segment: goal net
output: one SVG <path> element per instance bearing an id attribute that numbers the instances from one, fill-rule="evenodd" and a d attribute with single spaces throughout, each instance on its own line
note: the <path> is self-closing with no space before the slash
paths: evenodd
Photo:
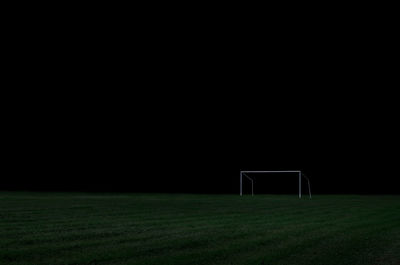
<path id="1" fill-rule="evenodd" d="M 283 173 L 288 174 L 286 173 L 294 174 L 298 176 L 298 194 L 299 198 L 302 198 L 302 180 L 303 178 L 307 180 L 309 196 L 310 200 L 312 198 L 311 191 L 310 182 L 307 176 L 306 176 L 299 170 L 287 170 L 285 171 L 240 171 L 240 196 L 243 196 L 243 182 L 246 180 L 250 181 L 251 183 L 252 196 L 254 196 L 254 181 L 251 177 L 252 174 L 272 174 Z"/>

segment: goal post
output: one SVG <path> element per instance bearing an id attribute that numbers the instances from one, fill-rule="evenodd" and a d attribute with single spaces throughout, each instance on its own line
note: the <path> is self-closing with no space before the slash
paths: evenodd
<path id="1" fill-rule="evenodd" d="M 305 177 L 308 183 L 309 197 L 312 198 L 311 192 L 310 181 L 300 170 L 284 170 L 282 171 L 240 171 L 240 196 L 243 196 L 243 177 L 244 177 L 251 181 L 252 187 L 252 196 L 254 196 L 254 183 L 253 179 L 248 176 L 248 174 L 265 173 L 291 173 L 296 174 L 298 175 L 299 189 L 299 193 L 298 195 L 301 200 L 302 196 L 302 176 Z"/>

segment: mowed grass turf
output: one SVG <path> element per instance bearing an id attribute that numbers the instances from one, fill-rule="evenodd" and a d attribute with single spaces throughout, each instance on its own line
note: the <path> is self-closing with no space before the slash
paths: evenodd
<path id="1" fill-rule="evenodd" d="M 369 265 L 400 264 L 400 196 L 316 196 L 311 200 L 304 198 L 300 201 L 296 196 L 266 195 L 247 196 L 241 197 L 237 195 L 99 194 L 71 193 L 42 193 L 0 192 L 0 264 L 48 265 L 67 264 L 158 264 L 162 265 L 197 264 L 218 264 L 291 265 L 302 264 L 325 265 L 334 264 Z"/>

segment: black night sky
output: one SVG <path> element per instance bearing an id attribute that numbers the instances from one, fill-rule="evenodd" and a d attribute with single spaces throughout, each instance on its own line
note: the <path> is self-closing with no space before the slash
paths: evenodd
<path id="1" fill-rule="evenodd" d="M 282 93 L 273 95 L 238 92 L 235 98 L 201 92 L 186 95 L 176 92 L 153 94 L 88 94 L 43 95 L 44 100 L 33 101 L 28 97 L 8 109 L 5 157 L 1 190 L 76 191 L 213 193 L 239 193 L 239 170 L 302 170 L 311 180 L 313 192 L 317 194 L 332 193 L 385 194 L 400 193 L 395 180 L 399 174 L 396 170 L 395 125 L 389 115 L 385 117 L 368 103 L 356 102 L 356 98 L 346 98 L 345 94 L 331 95 L 329 100 L 320 96 L 305 101 L 295 97 L 289 98 Z M 261 175 L 256 178 L 256 193 L 296 193 L 298 179 L 292 175 Z M 165 100 L 166 95 L 179 98 L 173 101 Z"/>
<path id="2" fill-rule="evenodd" d="M 182 21 L 167 23 L 163 21 L 140 21 L 134 30 L 123 21 L 114 27 L 108 27 L 109 21 L 87 29 L 80 25 L 58 25 L 42 32 L 34 30 L 21 34 L 17 32 L 12 44 L 15 51 L 10 64 L 12 85 L 2 96 L 2 158 L 0 190 L 167 192 L 200 193 L 239 193 L 239 170 L 302 170 L 311 180 L 314 193 L 398 193 L 399 161 L 398 96 L 393 89 L 393 77 L 398 75 L 392 66 L 393 34 L 375 26 L 350 29 L 346 23 L 340 27 L 333 21 L 325 25 L 313 20 L 305 25 L 273 19 L 264 25 L 255 19 L 247 24 L 224 21 L 223 25 L 196 23 L 188 25 Z M 298 181 L 292 176 L 258 176 L 256 193 L 294 193 Z M 376 36 L 371 38 L 372 27 Z"/>
<path id="3" fill-rule="evenodd" d="M 400 193 L 396 182 L 398 175 L 398 95 L 391 91 L 394 70 L 380 58 L 391 58 L 384 48 L 373 53 L 360 36 L 354 36 L 353 31 L 337 33 L 342 38 L 333 38 L 323 27 L 306 35 L 302 29 L 289 40 L 286 31 L 275 29 L 274 36 L 268 40 L 256 30 L 242 29 L 241 35 L 235 30 L 233 34 L 220 30 L 205 32 L 206 38 L 200 38 L 194 29 L 173 32 L 156 24 L 158 31 L 145 29 L 131 42 L 123 31 L 98 32 L 76 31 L 66 43 L 65 35 L 51 36 L 52 43 L 45 45 L 33 45 L 49 38 L 47 33 L 28 36 L 30 50 L 19 45 L 21 65 L 17 59 L 13 79 L 15 89 L 2 97 L 2 169 L 0 190 L 86 191 L 167 192 L 200 193 L 239 193 L 239 170 L 302 170 L 311 180 L 314 193 Z M 256 180 L 256 193 L 295 193 L 297 179 L 292 176 L 259 176 Z M 105 41 L 105 34 L 112 36 Z"/>

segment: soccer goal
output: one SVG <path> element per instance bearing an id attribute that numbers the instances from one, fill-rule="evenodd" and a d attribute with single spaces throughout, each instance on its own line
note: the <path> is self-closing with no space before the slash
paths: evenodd
<path id="1" fill-rule="evenodd" d="M 298 175 L 299 189 L 299 198 L 302 198 L 302 177 L 303 177 L 307 180 L 308 186 L 309 196 L 310 200 L 312 198 L 311 191 L 311 187 L 309 178 L 302 173 L 301 171 L 297 170 L 288 170 L 286 171 L 240 171 L 240 196 L 243 196 L 243 177 L 248 180 L 251 181 L 252 192 L 252 196 L 254 196 L 254 180 L 248 175 L 253 174 L 258 174 L 262 173 L 263 174 L 272 173 L 276 174 L 277 173 L 289 173 Z"/>

